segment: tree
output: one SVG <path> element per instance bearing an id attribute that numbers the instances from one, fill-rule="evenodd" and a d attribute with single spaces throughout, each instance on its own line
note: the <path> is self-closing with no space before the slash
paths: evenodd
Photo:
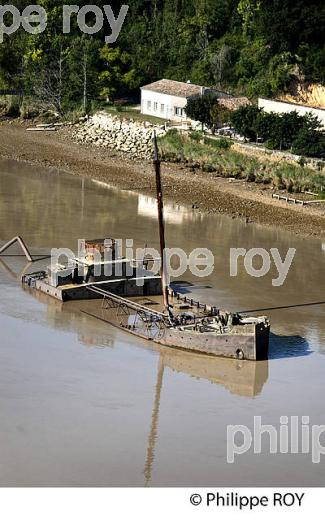
<path id="1" fill-rule="evenodd" d="M 210 62 L 211 71 L 215 82 L 219 88 L 225 83 L 227 79 L 227 75 L 232 66 L 232 62 L 235 54 L 234 49 L 227 44 L 223 43 L 218 51 L 212 55 Z"/>
<path id="2" fill-rule="evenodd" d="M 13 34 L 4 36 L 4 41 L 0 46 L 0 85 L 4 88 L 29 91 L 33 77 L 38 85 L 42 76 L 46 79 L 47 70 L 52 77 L 54 71 L 59 80 L 50 82 L 61 90 L 61 105 L 63 111 L 73 106 L 88 105 L 94 99 L 109 97 L 139 95 L 139 86 L 163 78 L 186 81 L 232 91 L 253 98 L 260 96 L 273 97 L 290 89 L 303 81 L 325 84 L 325 50 L 324 43 L 325 21 L 325 0 L 223 0 L 132 0 L 128 2 L 130 9 L 117 42 L 108 47 L 104 45 L 104 37 L 108 30 L 107 26 L 97 33 L 84 38 L 77 24 L 77 16 L 71 16 L 71 31 L 69 35 L 62 35 L 62 14 L 64 0 L 40 0 L 36 3 L 45 8 L 48 15 L 47 27 L 43 34 L 30 35 L 22 27 Z M 11 0 L 10 4 L 16 6 L 21 13 L 26 6 L 26 0 Z M 115 0 L 111 2 L 113 11 L 117 15 L 121 3 Z M 90 14 L 86 21 L 90 26 L 95 20 Z M 11 22 L 9 13 L 4 20 L 9 26 Z M 94 3 L 99 7 L 105 6 L 102 0 Z M 87 0 L 82 0 L 78 5 L 85 6 Z M 252 129 L 248 131 L 251 138 L 254 133 Z"/>
<path id="3" fill-rule="evenodd" d="M 130 55 L 126 51 L 122 51 L 119 47 L 114 47 L 106 45 L 100 49 L 100 57 L 104 65 L 104 70 L 99 75 L 100 93 L 101 97 L 112 100 L 116 96 L 123 96 L 134 87 L 136 80 L 136 75 L 134 70 L 131 65 Z"/>
<path id="4" fill-rule="evenodd" d="M 29 39 L 29 45 L 25 51 L 24 62 L 24 82 L 25 90 L 35 96 L 35 103 L 43 110 L 52 110 L 62 115 L 64 111 L 63 106 L 65 93 L 67 88 L 71 89 L 71 85 L 67 85 L 69 77 L 67 73 L 66 65 L 69 52 L 69 48 L 65 39 L 60 34 L 58 37 L 53 39 L 51 52 L 39 45 L 38 38 Z"/>
<path id="5" fill-rule="evenodd" d="M 211 112 L 211 114 L 214 125 L 223 125 L 229 123 L 229 122 L 231 118 L 231 110 L 230 110 L 222 105 L 218 102 L 212 107 Z"/>
<path id="6" fill-rule="evenodd" d="M 257 135 L 263 139 L 268 147 L 272 149 L 278 149 L 282 150 L 291 148 L 294 139 L 299 131 L 304 125 L 304 118 L 297 113 L 296 111 L 282 114 L 270 113 L 266 113 L 262 111 L 257 118 L 256 127 Z"/>
<path id="7" fill-rule="evenodd" d="M 242 18 L 243 22 L 243 31 L 246 36 L 250 30 L 254 28 L 254 24 L 255 22 L 256 16 L 260 10 L 261 4 L 260 0 L 240 0 L 237 8 L 238 12 Z"/>
<path id="8" fill-rule="evenodd" d="M 82 35 L 83 36 L 74 38 L 69 52 L 67 67 L 69 78 L 69 90 L 65 96 L 65 102 L 71 106 L 75 103 L 82 104 L 83 112 L 87 113 L 91 99 L 97 98 L 98 88 L 99 88 L 98 71 L 100 64 L 99 52 L 100 46 L 100 42 L 90 36 Z"/>
<path id="9" fill-rule="evenodd" d="M 314 130 L 311 130 L 305 127 L 300 130 L 296 138 L 293 143 L 292 152 L 298 155 L 314 157 L 325 157 L 325 133 Z"/>
<path id="10" fill-rule="evenodd" d="M 195 121 L 201 122 L 203 131 L 205 124 L 208 128 L 212 128 L 216 123 L 213 110 L 215 106 L 218 102 L 218 96 L 214 93 L 207 93 L 199 97 L 194 97 L 189 99 L 185 108 L 186 113 L 188 117 Z"/>
<path id="11" fill-rule="evenodd" d="M 257 121 L 262 111 L 255 105 L 247 105 L 239 108 L 231 114 L 231 123 L 235 130 L 241 135 L 251 140 L 256 140 L 257 136 L 257 131 L 256 124 L 257 126 Z"/>
<path id="12" fill-rule="evenodd" d="M 254 140 L 259 136 L 265 141 L 268 148 L 275 149 L 287 149 L 292 148 L 293 153 L 310 156 L 320 156 L 325 153 L 325 133 L 322 129 L 322 125 L 318 118 L 309 113 L 303 116 L 299 115 L 296 111 L 282 114 L 271 113 L 267 113 L 255 106 L 244 106 L 235 111 L 231 117 L 231 122 L 237 132 L 249 139 Z"/>

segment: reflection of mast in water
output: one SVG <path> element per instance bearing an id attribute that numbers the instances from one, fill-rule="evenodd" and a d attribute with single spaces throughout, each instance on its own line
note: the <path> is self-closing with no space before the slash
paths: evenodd
<path id="1" fill-rule="evenodd" d="M 155 397 L 150 432 L 148 442 L 147 457 L 144 471 L 145 479 L 146 480 L 145 485 L 148 486 L 151 480 L 152 474 L 152 469 L 154 461 L 155 451 L 155 444 L 157 436 L 159 415 L 160 401 L 163 382 L 164 370 L 165 368 L 163 360 L 162 355 L 160 355 Z"/>
<path id="2" fill-rule="evenodd" d="M 147 456 L 144 470 L 145 482 L 146 487 L 150 485 L 155 455 L 155 446 L 158 436 L 158 427 L 161 395 L 163 384 L 163 379 L 165 368 L 170 368 L 173 372 L 186 374 L 197 379 L 207 380 L 216 385 L 222 385 L 232 393 L 249 398 L 253 398 L 261 393 L 264 385 L 268 378 L 268 361 L 259 362 L 241 361 L 224 358 L 213 358 L 208 356 L 180 351 L 172 351 L 164 346 L 159 348 L 160 353 L 159 364 L 150 431 L 148 439 Z"/>

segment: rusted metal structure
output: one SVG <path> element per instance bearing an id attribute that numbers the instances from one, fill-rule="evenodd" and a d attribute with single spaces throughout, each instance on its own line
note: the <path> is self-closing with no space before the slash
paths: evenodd
<path id="1" fill-rule="evenodd" d="M 16 236 L 0 248 L 0 255 L 1 255 L 6 251 L 13 245 L 17 242 L 19 244 L 25 256 L 29 262 L 33 262 L 33 259 L 25 243 L 21 237 L 20 236 Z"/>
<path id="2" fill-rule="evenodd" d="M 154 165 L 156 177 L 157 206 L 161 256 L 161 276 L 156 276 L 149 271 L 144 258 L 142 262 L 143 268 L 133 265 L 133 261 L 122 258 L 116 250 L 114 238 L 109 240 L 109 249 L 113 255 L 107 262 L 104 254 L 107 241 L 101 240 L 93 240 L 85 241 L 85 254 L 83 258 L 75 257 L 73 268 L 62 265 L 52 266 L 46 271 L 23 276 L 23 283 L 35 288 L 40 291 L 62 301 L 81 299 L 102 299 L 101 314 L 93 316 L 138 336 L 165 346 L 213 355 L 248 360 L 264 360 L 268 358 L 270 324 L 266 316 L 256 317 L 221 310 L 216 306 L 209 306 L 180 295 L 168 286 L 165 256 L 166 243 L 165 239 L 163 193 L 161 178 L 161 169 L 156 136 L 154 133 Z M 153 310 L 154 302 L 148 298 L 163 294 L 163 306 Z M 106 273 L 106 266 L 114 267 L 114 272 Z"/>
<path id="3" fill-rule="evenodd" d="M 169 347 L 173 347 L 196 352 L 238 359 L 257 360 L 264 360 L 268 358 L 270 322 L 266 317 L 248 317 L 219 310 L 215 307 L 201 303 L 180 295 L 168 288 L 169 313 L 159 309 L 152 309 L 156 302 L 148 298 L 144 300 L 125 298 L 95 286 L 89 286 L 88 290 L 102 297 L 102 306 L 99 314 L 87 313 L 94 317 L 144 339 Z"/>
<path id="4" fill-rule="evenodd" d="M 0 248 L 0 256 L 12 246 L 17 243 L 23 251 L 23 255 L 16 255 L 12 254 L 4 255 L 9 257 L 18 256 L 25 256 L 29 263 L 37 262 L 41 260 L 46 259 L 50 257 L 50 255 L 32 255 L 26 244 L 22 238 L 23 237 L 17 236 L 16 236 L 6 243 Z"/>

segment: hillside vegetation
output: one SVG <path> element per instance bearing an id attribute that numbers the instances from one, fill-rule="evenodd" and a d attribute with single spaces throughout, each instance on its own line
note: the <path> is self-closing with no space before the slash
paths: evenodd
<path id="1" fill-rule="evenodd" d="M 66 2 L 59 0 L 39 0 L 48 13 L 47 29 L 43 34 L 29 35 L 22 29 L 5 38 L 0 47 L 0 88 L 16 88 L 37 96 L 38 102 L 59 112 L 76 107 L 88 108 L 102 100 L 130 97 L 136 100 L 140 86 L 163 77 L 213 86 L 252 97 L 260 95 L 273 96 L 290 93 L 303 83 L 325 85 L 325 4 L 323 0 L 184 0 L 128 0 L 130 8 L 121 32 L 115 44 L 105 44 L 105 36 L 111 32 L 108 26 L 95 35 L 81 34 L 73 15 L 70 35 L 62 32 L 62 7 Z M 12 4 L 21 10 L 29 3 L 22 0 L 12 0 Z M 119 13 L 121 2 L 111 1 L 115 17 Z M 26 99 L 23 113 L 27 116 L 31 109 Z M 90 2 L 82 1 L 77 4 L 81 7 Z M 101 8 L 106 2 L 94 2 Z M 15 112 L 15 105 L 10 109 Z"/>

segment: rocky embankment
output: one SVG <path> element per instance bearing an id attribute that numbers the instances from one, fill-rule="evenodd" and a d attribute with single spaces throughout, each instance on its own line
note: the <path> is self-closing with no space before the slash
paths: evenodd
<path id="1" fill-rule="evenodd" d="M 124 153 L 138 159 L 151 159 L 153 148 L 152 146 L 153 130 L 155 130 L 158 136 L 166 133 L 165 128 L 154 126 L 147 122 L 140 122 L 132 120 L 122 119 L 116 116 L 111 116 L 105 113 L 97 113 L 94 116 L 81 120 L 79 124 L 75 125 L 72 135 L 73 140 L 80 143 L 87 143 L 95 145 L 99 147 L 108 148 Z"/>

